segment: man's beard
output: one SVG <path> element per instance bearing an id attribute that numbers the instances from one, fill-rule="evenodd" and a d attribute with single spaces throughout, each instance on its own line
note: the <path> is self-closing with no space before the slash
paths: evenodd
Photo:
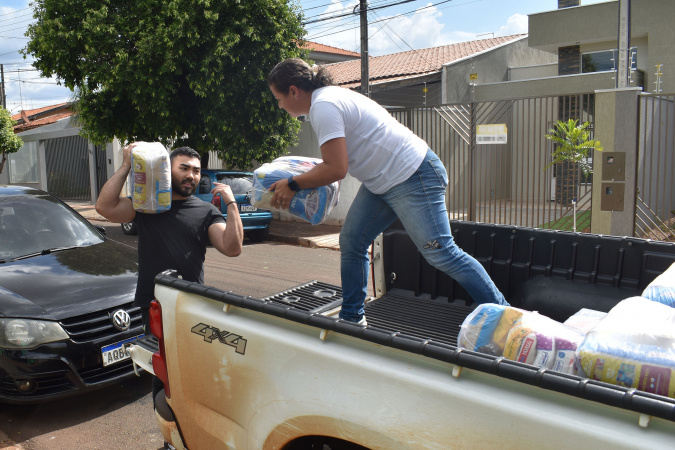
<path id="1" fill-rule="evenodd" d="M 182 184 L 182 182 L 178 182 L 174 179 L 172 179 L 172 188 L 173 192 L 183 197 L 188 197 L 194 194 L 196 190 L 196 184 L 189 186 Z"/>

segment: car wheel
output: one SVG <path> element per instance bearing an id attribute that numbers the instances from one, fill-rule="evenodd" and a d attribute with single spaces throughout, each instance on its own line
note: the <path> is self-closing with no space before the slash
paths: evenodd
<path id="1" fill-rule="evenodd" d="M 269 227 L 265 227 L 267 228 L 261 229 L 250 230 L 248 233 L 248 238 L 252 241 L 257 242 L 261 242 L 268 239 L 269 235 Z"/>
<path id="2" fill-rule="evenodd" d="M 125 223 L 121 224 L 122 229 L 124 234 L 129 235 L 136 235 L 138 234 L 137 229 L 135 222 L 131 222 L 129 223 Z"/>

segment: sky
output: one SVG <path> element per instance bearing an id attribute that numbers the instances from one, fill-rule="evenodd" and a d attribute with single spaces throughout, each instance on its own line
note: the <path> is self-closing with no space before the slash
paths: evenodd
<path id="1" fill-rule="evenodd" d="M 369 0 L 369 7 L 375 10 L 368 13 L 369 55 L 376 56 L 512 34 L 527 33 L 527 15 L 557 9 L 557 0 Z M 37 70 L 32 67 L 30 58 L 25 60 L 19 52 L 28 42 L 24 35 L 28 25 L 34 21 L 29 4 L 31 0 L 0 0 L 0 62 L 3 66 L 8 109 L 14 114 L 24 109 L 39 108 L 68 101 L 72 94 L 67 88 L 58 85 L 56 78 L 43 78 Z M 304 12 L 308 40 L 360 53 L 360 25 L 358 11 L 359 0 L 344 1 L 334 0 L 294 0 Z M 604 2 L 608 0 L 581 0 L 581 5 Z"/>

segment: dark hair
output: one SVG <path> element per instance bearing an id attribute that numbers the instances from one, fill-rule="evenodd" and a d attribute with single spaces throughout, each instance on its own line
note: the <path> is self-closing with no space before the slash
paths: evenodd
<path id="1" fill-rule="evenodd" d="M 300 89 L 310 92 L 321 87 L 333 85 L 333 81 L 325 66 L 320 66 L 316 73 L 303 59 L 294 58 L 285 60 L 279 63 L 273 68 L 268 77 L 268 85 L 272 86 L 276 90 L 283 94 L 288 93 L 290 86 L 295 86 Z"/>
<path id="2" fill-rule="evenodd" d="M 173 161 L 176 156 L 181 155 L 187 156 L 189 157 L 201 159 L 200 154 L 195 150 L 189 147 L 185 146 L 181 147 L 179 147 L 173 150 L 170 155 L 170 160 Z"/>

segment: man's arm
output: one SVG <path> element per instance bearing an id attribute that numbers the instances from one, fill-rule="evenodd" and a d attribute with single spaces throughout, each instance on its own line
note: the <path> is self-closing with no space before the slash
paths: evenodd
<path id="1" fill-rule="evenodd" d="M 95 208 L 98 213 L 112 222 L 121 223 L 127 223 L 133 221 L 136 214 L 131 199 L 125 197 L 120 198 L 121 191 L 128 175 L 131 169 L 131 150 L 137 144 L 133 143 L 123 148 L 123 161 L 121 166 L 105 184 L 102 188 L 96 203 Z"/>
<path id="2" fill-rule="evenodd" d="M 218 183 L 214 183 L 215 187 L 211 192 L 215 195 L 221 194 L 221 202 L 227 205 L 227 217 L 226 224 L 220 223 L 213 224 L 208 228 L 208 233 L 211 244 L 221 253 L 227 256 L 234 257 L 239 255 L 242 251 L 244 234 L 243 227 L 234 195 L 228 185 Z"/>

